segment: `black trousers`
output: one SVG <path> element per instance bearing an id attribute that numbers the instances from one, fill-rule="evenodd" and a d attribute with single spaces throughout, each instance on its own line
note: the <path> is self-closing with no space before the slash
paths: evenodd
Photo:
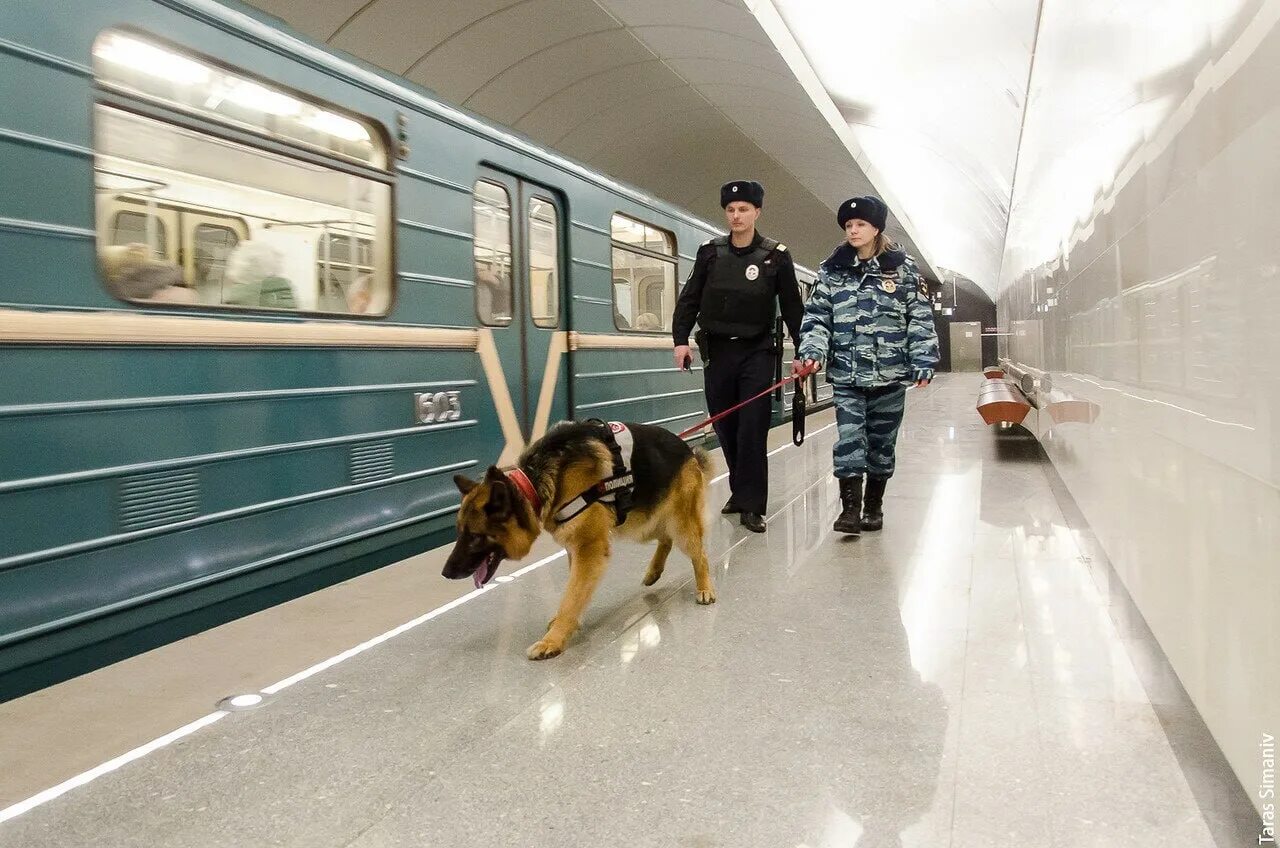
<path id="1" fill-rule="evenodd" d="M 767 441 L 771 412 L 771 398 L 766 395 L 713 425 L 728 465 L 730 486 L 734 502 L 744 511 L 763 515 L 766 511 L 768 491 Z M 715 415 L 766 389 L 773 381 L 775 355 L 769 341 L 717 339 L 711 338 L 709 345 L 710 360 L 704 370 L 704 382 L 709 414 Z"/>

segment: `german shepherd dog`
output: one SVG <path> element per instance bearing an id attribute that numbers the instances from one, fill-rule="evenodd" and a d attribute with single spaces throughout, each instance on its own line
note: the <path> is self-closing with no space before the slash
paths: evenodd
<path id="1" fill-rule="evenodd" d="M 548 531 L 569 553 L 569 580 L 561 604 L 545 635 L 527 649 L 528 658 L 539 661 L 562 653 L 609 562 L 612 532 L 634 541 L 654 541 L 658 543 L 642 582 L 647 587 L 661 577 L 673 543 L 693 561 L 698 604 L 712 604 L 716 598 L 704 546 L 704 505 L 707 476 L 706 455 L 694 451 L 670 431 L 651 425 L 626 423 L 634 441 L 631 462 L 634 484 L 631 506 L 624 523 L 617 526 L 614 506 L 599 501 L 561 522 L 556 515 L 566 505 L 613 475 L 613 456 L 609 448 L 607 424 L 600 422 L 561 422 L 523 452 L 513 470 L 491 467 L 479 483 L 457 474 L 453 479 L 464 497 L 457 518 L 458 537 L 441 574 L 450 579 L 473 577 L 478 587 L 492 579 L 503 559 L 524 559 L 542 530 Z"/>

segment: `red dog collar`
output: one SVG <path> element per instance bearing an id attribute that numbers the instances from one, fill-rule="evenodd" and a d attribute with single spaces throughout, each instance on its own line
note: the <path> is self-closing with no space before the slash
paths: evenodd
<path id="1" fill-rule="evenodd" d="M 507 477 L 530 503 L 534 509 L 535 515 L 540 517 L 542 506 L 541 500 L 534 486 L 524 471 L 517 467 L 505 472 Z"/>

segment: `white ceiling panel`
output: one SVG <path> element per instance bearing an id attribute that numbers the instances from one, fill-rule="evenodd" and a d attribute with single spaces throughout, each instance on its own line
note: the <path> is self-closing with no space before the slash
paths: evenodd
<path id="1" fill-rule="evenodd" d="M 685 28 L 670 26 L 646 26 L 632 29 L 636 36 L 652 49 L 655 54 L 671 59 L 690 58 L 731 61 L 779 74 L 790 75 L 790 71 L 785 61 L 777 55 L 772 46 L 736 33 L 728 33 L 703 27 L 697 28 Z"/>
<path id="2" fill-rule="evenodd" d="M 653 55 L 624 30 L 614 29 L 569 40 L 539 52 L 513 65 L 474 93 L 466 103 L 468 107 L 508 125 L 513 125 L 557 93 L 581 81 L 623 66 L 631 66 L 653 59 Z"/>
<path id="3" fill-rule="evenodd" d="M 601 0 L 600 5 L 606 8 L 625 26 L 635 29 L 653 26 L 678 28 L 692 31 L 717 32 L 743 37 L 754 41 L 768 51 L 770 41 L 756 24 L 750 12 L 740 0 Z"/>
<path id="4" fill-rule="evenodd" d="M 595 4 L 576 0 L 530 0 L 507 8 L 477 21 L 433 49 L 406 71 L 405 76 L 430 88 L 452 101 L 465 106 L 472 95 L 511 67 L 541 51 L 548 50 L 591 34 L 619 28 L 616 22 Z"/>
<path id="5" fill-rule="evenodd" d="M 567 86 L 514 123 L 515 128 L 558 148 L 562 139 L 586 121 L 594 120 L 605 110 L 625 104 L 646 94 L 682 89 L 686 87 L 660 60 L 652 58 L 644 62 L 619 66 L 608 71 L 587 77 Z"/>
<path id="6" fill-rule="evenodd" d="M 475 23 L 516 4 L 522 0 L 432 0 L 426 4 L 421 0 L 381 0 L 371 3 L 361 0 L 359 13 L 353 16 L 338 30 L 331 33 L 327 39 L 334 46 L 365 58 L 376 55 L 380 66 L 402 74 L 436 47 Z M 324 6 L 314 0 L 306 0 L 309 7 Z"/>
<path id="7" fill-rule="evenodd" d="M 586 152 L 589 158 L 599 152 L 603 147 L 624 144 L 629 147 L 637 147 L 634 140 L 651 132 L 656 128 L 686 129 L 692 136 L 705 117 L 701 99 L 686 87 L 659 92 L 647 93 L 623 102 L 618 102 L 599 112 L 595 119 L 584 124 L 563 138 L 562 143 L 573 145 L 576 151 Z M 637 155 L 665 159 L 670 157 L 670 151 L 658 149 L 651 152 L 637 150 Z"/>
<path id="8" fill-rule="evenodd" d="M 327 41 L 336 29 L 360 10 L 367 0 L 326 0 L 322 3 L 311 0 L 257 0 L 252 5 L 288 23 L 299 31 L 320 41 Z"/>
<path id="9" fill-rule="evenodd" d="M 774 70 L 767 70 L 733 59 L 699 57 L 668 57 L 668 65 L 692 84 L 700 88 L 716 85 L 760 93 L 757 99 L 764 107 L 790 106 L 787 99 L 799 95 L 802 99 L 795 105 L 807 114 L 813 114 L 812 106 L 803 97 L 803 91 L 784 67 Z"/>

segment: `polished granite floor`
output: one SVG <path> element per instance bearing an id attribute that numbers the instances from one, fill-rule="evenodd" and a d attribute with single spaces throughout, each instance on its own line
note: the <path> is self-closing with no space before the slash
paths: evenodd
<path id="1" fill-rule="evenodd" d="M 620 543 L 579 635 L 558 659 L 534 664 L 523 657 L 556 607 L 566 570 L 563 556 L 491 587 L 363 651 L 269 695 L 257 710 L 214 714 L 198 729 L 0 824 L 0 846 L 284 846 L 374 848 L 394 846 L 859 846 L 1059 846 L 1073 848 L 1163 845 L 1193 848 L 1250 844 L 1251 808 L 1053 473 L 1029 436 L 987 430 L 973 411 L 977 377 L 952 375 L 911 394 L 883 531 L 853 541 L 830 533 L 838 499 L 830 475 L 831 413 L 815 415 L 803 448 L 786 447 L 785 433 L 774 433 L 770 532 L 756 537 L 716 514 L 709 546 L 720 602 L 695 606 L 688 560 L 673 553 L 663 580 L 650 590 L 639 586 L 649 549 Z M 718 507 L 726 492 L 719 480 L 710 499 Z"/>

